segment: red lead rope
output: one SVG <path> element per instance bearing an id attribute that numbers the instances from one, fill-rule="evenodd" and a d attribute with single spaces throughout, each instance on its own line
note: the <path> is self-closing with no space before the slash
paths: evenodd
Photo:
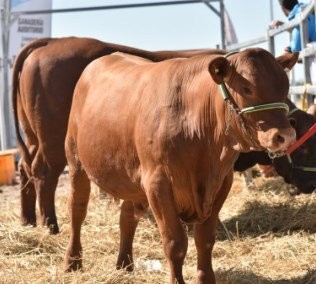
<path id="1" fill-rule="evenodd" d="M 314 134 L 316 133 L 316 123 L 314 123 L 314 125 L 298 140 L 289 148 L 286 150 L 285 154 L 288 155 L 290 154 L 299 147 L 308 139 Z"/>

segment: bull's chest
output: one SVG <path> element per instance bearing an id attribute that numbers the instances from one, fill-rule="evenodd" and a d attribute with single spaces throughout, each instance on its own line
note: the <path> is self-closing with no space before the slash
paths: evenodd
<path id="1" fill-rule="evenodd" d="M 207 219 L 212 213 L 213 207 L 217 205 L 218 200 L 222 200 L 221 195 L 225 195 L 232 185 L 232 181 L 233 171 L 232 167 L 234 160 L 230 161 L 230 166 L 221 163 L 225 162 L 220 160 L 216 167 L 215 166 L 210 168 L 210 172 L 206 175 L 201 177 L 197 171 L 194 175 L 192 172 L 185 177 L 186 183 L 174 184 L 173 190 L 178 212 L 181 219 L 186 222 L 193 223 L 201 223 Z"/>

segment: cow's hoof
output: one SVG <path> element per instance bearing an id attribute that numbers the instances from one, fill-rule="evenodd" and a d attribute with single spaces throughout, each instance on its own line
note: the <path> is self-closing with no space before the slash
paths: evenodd
<path id="1" fill-rule="evenodd" d="M 289 194 L 292 196 L 296 196 L 300 194 L 300 193 L 299 189 L 295 186 L 293 185 L 289 185 Z"/>
<path id="2" fill-rule="evenodd" d="M 72 257 L 66 256 L 65 263 L 65 272 L 80 271 L 82 271 L 82 259 L 78 257 Z"/>
<path id="3" fill-rule="evenodd" d="M 43 227 L 47 227 L 49 231 L 50 234 L 58 234 L 59 232 L 59 227 L 57 221 L 55 217 L 52 218 L 48 217 L 43 217 L 41 218 L 42 222 L 41 222 Z"/>

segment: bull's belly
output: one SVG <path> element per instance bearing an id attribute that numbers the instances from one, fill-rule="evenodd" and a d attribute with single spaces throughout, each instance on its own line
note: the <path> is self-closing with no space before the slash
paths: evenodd
<path id="1" fill-rule="evenodd" d="M 139 181 L 133 177 L 128 175 L 128 174 L 125 170 L 113 169 L 108 170 L 104 170 L 104 166 L 103 168 L 94 170 L 90 169 L 86 170 L 88 176 L 90 180 L 94 182 L 97 186 L 114 197 L 124 200 L 129 200 L 135 202 L 139 202 L 145 200 L 146 196 L 141 186 Z"/>

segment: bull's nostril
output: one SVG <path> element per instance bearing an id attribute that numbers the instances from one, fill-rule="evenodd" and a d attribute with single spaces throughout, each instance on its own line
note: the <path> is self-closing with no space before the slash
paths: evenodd
<path id="1" fill-rule="evenodd" d="M 277 135 L 276 138 L 276 143 L 281 144 L 283 144 L 285 141 L 284 137 L 280 135 Z"/>

